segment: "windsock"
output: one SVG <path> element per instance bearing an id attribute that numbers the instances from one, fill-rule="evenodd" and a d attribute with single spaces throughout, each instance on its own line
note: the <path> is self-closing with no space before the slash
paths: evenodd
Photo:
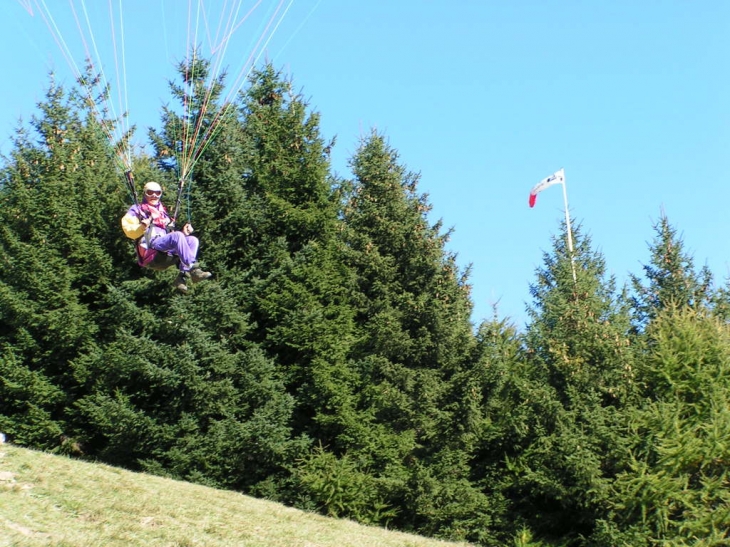
<path id="1" fill-rule="evenodd" d="M 543 179 L 532 188 L 529 197 L 529 207 L 534 207 L 538 193 L 555 184 L 562 184 L 565 180 L 564 169 L 560 169 L 560 170 L 549 176 Z"/>

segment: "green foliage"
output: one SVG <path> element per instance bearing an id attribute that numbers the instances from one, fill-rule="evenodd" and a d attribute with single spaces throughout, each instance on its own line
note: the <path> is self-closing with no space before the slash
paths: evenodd
<path id="1" fill-rule="evenodd" d="M 62 444 L 66 427 L 65 407 L 74 394 L 75 384 L 68 373 L 67 362 L 95 347 L 98 328 L 94 318 L 97 299 L 107 283 L 115 277 L 112 257 L 119 249 L 108 235 L 109 220 L 103 216 L 104 208 L 119 204 L 119 192 L 111 191 L 114 169 L 111 152 L 99 128 L 99 123 L 84 110 L 89 106 L 74 93 L 52 84 L 40 106 L 40 115 L 31 122 L 39 138 L 34 142 L 24 128 L 17 130 L 14 150 L 0 174 L 0 341 L 3 365 L 0 375 L 4 392 L 1 401 L 3 427 L 16 442 L 51 448 Z"/>
<path id="2" fill-rule="evenodd" d="M 500 497 L 487 495 L 469 480 L 467 455 L 459 449 L 442 449 L 435 457 L 414 463 L 407 486 L 405 507 L 412 513 L 412 527 L 425 535 L 446 539 L 468 541 L 480 544 L 499 544 L 494 529 L 494 514 L 499 512 L 501 501 Z"/>
<path id="3" fill-rule="evenodd" d="M 28 368 L 8 347 L 0 355 L 0 430 L 10 437 L 16 444 L 50 449 L 56 447 L 63 431 L 62 424 L 54 420 L 50 410 L 58 407 L 66 397 L 63 391 L 53 384 L 41 373 Z"/>
<path id="4" fill-rule="evenodd" d="M 585 399 L 598 398 L 602 405 L 619 405 L 630 397 L 633 387 L 632 356 L 629 309 L 625 291 L 617 292 L 615 278 L 606 278 L 605 260 L 600 254 L 592 250 L 590 238 L 583 235 L 580 229 L 573 227 L 574 251 L 570 252 L 565 243 L 566 232 L 554 240 L 554 253 L 544 255 L 545 267 L 538 270 L 536 283 L 530 286 L 535 305 L 529 311 L 533 321 L 527 332 L 527 343 L 537 363 L 545 368 L 550 384 L 557 389 L 566 408 Z"/>
<path id="5" fill-rule="evenodd" d="M 162 131 L 150 128 L 149 135 L 155 149 L 157 162 L 161 169 L 172 174 L 171 180 L 176 184 L 181 177 L 189 185 L 192 170 L 209 139 L 220 130 L 222 120 L 230 117 L 231 108 L 227 105 L 218 105 L 219 100 L 224 88 L 224 76 L 219 76 L 209 82 L 210 62 L 200 57 L 198 51 L 191 51 L 188 59 L 179 63 L 177 67 L 180 82 L 170 82 L 171 95 L 178 101 L 180 113 L 173 106 L 165 105 L 162 109 Z"/>
<path id="6" fill-rule="evenodd" d="M 383 382 L 383 388 L 412 391 L 405 394 L 420 420 L 430 415 L 433 425 L 419 424 L 416 428 L 432 429 L 437 422 L 433 406 L 438 400 L 446 379 L 458 369 L 467 357 L 473 342 L 469 317 L 471 309 L 465 275 L 460 277 L 453 257 L 443 249 L 448 236 L 440 234 L 440 224 L 429 226 L 426 215 L 430 208 L 425 197 L 417 195 L 417 177 L 398 163 L 398 155 L 374 132 L 361 146 L 352 161 L 356 181 L 347 200 L 344 219 L 347 226 L 345 237 L 349 251 L 348 260 L 356 274 L 360 297 L 357 301 L 357 321 L 362 332 L 356 351 L 363 356 L 373 354 L 386 359 L 388 363 L 372 373 L 377 384 Z M 393 407 L 393 419 L 408 427 L 415 425 L 408 415 L 412 410 Z M 388 404 L 398 405 L 398 397 L 387 395 Z"/>
<path id="7" fill-rule="evenodd" d="M 712 290 L 709 270 L 695 272 L 673 228 L 661 218 L 644 283 L 633 277 L 635 295 L 629 300 L 579 227 L 574 228 L 575 250 L 566 247 L 566 225 L 555 239 L 531 287 L 530 324 L 524 333 L 496 315 L 473 331 L 468 275 L 446 249 L 450 232 L 430 221 L 428 197 L 418 193 L 419 176 L 401 164 L 397 151 L 376 131 L 365 137 L 351 159 L 353 181 L 337 180 L 330 172 L 329 143 L 320 135 L 319 116 L 269 64 L 251 75 L 249 89 L 230 104 L 220 104 L 225 79 L 207 82 L 208 63 L 196 56 L 179 66 L 180 82 L 170 86 L 180 108 L 163 107 L 161 129 L 150 131 L 155 156 L 137 154 L 132 160 L 138 179 L 164 182 L 170 196 L 180 175 L 188 176 L 183 214 L 194 215 L 203 258 L 216 277 L 183 295 L 171 293 L 171 272 L 139 271 L 117 223 L 129 203 L 105 130 L 115 121 L 97 118 L 85 97 L 52 84 L 31 127 L 17 130 L 12 153 L 0 171 L 0 428 L 14 442 L 253 494 L 362 522 L 485 545 L 554 546 L 722 545 L 728 541 L 728 370 L 728 289 Z M 185 135 L 190 127 L 202 129 L 195 142 Z"/>
<path id="8" fill-rule="evenodd" d="M 255 248 L 260 245 L 268 246 L 277 241 L 282 241 L 290 254 L 299 251 L 311 241 L 320 241 L 333 235 L 338 206 L 333 199 L 332 186 L 329 176 L 329 160 L 327 151 L 333 143 L 326 144 L 320 134 L 318 114 L 308 112 L 308 106 L 301 96 L 293 92 L 292 84 L 281 77 L 270 64 L 260 70 L 254 71 L 250 78 L 251 86 L 242 99 L 241 109 L 242 121 L 242 144 L 246 158 L 245 172 L 241 173 L 247 196 L 262 213 L 252 218 L 257 223 L 247 227 L 249 234 L 252 229 L 255 239 L 246 243 Z"/>
<path id="9" fill-rule="evenodd" d="M 236 311 L 226 306 L 225 289 L 213 285 L 196 293 L 171 299 L 163 317 L 157 317 L 149 310 L 130 306 L 129 295 L 118 294 L 115 309 L 133 319 L 134 330 L 120 330 L 103 350 L 72 363 L 76 378 L 85 384 L 89 395 L 78 400 L 76 416 L 82 444 L 106 460 L 184 479 L 251 492 L 267 489 L 287 476 L 287 465 L 307 447 L 307 439 L 292 434 L 290 423 L 294 401 L 286 392 L 275 366 L 255 348 L 237 350 L 235 343 L 246 330 L 245 319 L 236 317 Z M 202 315 L 209 302 L 220 302 L 213 317 Z M 214 336 L 211 331 L 214 325 L 219 329 Z"/>
<path id="10" fill-rule="evenodd" d="M 659 220 L 654 226 L 656 236 L 650 247 L 651 256 L 649 264 L 643 266 L 646 284 L 637 276 L 633 275 L 631 277 L 635 294 L 632 298 L 635 320 L 642 329 L 659 313 L 667 307 L 685 306 L 697 310 L 708 307 L 713 300 L 712 285 L 712 274 L 705 265 L 699 272 L 695 270 L 691 256 L 685 251 L 683 241 L 663 213 Z"/>
<path id="11" fill-rule="evenodd" d="M 623 528 L 633 529 L 637 535 L 643 535 L 647 544 L 658 542 L 669 545 L 721 545 L 727 543 L 730 526 L 730 503 L 728 465 L 730 461 L 730 404 L 729 393 L 730 333 L 726 325 L 693 311 L 667 308 L 653 320 L 647 334 L 651 343 L 637 375 L 645 387 L 646 403 L 634 413 L 631 423 L 631 460 L 627 470 L 618 475 L 611 488 L 615 522 Z"/>
<path id="12" fill-rule="evenodd" d="M 544 542 L 536 540 L 535 539 L 531 531 L 527 528 L 522 528 L 515 534 L 513 546 L 518 547 L 543 547 L 546 545 Z"/>
<path id="13" fill-rule="evenodd" d="M 560 538 L 571 545 L 593 534 L 597 522 L 608 510 L 608 487 L 615 473 L 622 468 L 625 448 L 623 411 L 636 397 L 635 366 L 628 308 L 623 293 L 617 293 L 614 280 L 605 278 L 604 259 L 591 249 L 590 238 L 573 228 L 574 251 L 567 248 L 565 227 L 561 236 L 554 239 L 553 252 L 544 254 L 544 266 L 538 270 L 536 283 L 530 287 L 535 302 L 530 311 L 532 321 L 525 335 L 525 363 L 516 367 L 499 395 L 505 417 L 493 418 L 501 427 L 492 436 L 506 436 L 504 473 L 500 489 L 522 521 L 540 538 Z"/>
<path id="14" fill-rule="evenodd" d="M 395 361 L 407 361 L 415 368 L 435 368 L 437 364 L 453 368 L 468 350 L 471 338 L 469 287 L 466 283 L 467 273 L 459 273 L 454 256 L 444 250 L 449 234 L 440 234 L 441 224 L 430 225 L 426 216 L 431 208 L 424 195 L 417 194 L 418 176 L 399 164 L 397 152 L 390 147 L 382 136 L 374 133 L 363 141 L 351 162 L 356 181 L 345 205 L 346 239 L 350 248 L 353 266 L 358 272 L 360 289 L 364 297 L 359 313 L 366 330 L 367 351 L 373 351 Z"/>
<path id="15" fill-rule="evenodd" d="M 389 506 L 383 493 L 384 485 L 387 492 L 387 479 L 383 480 L 361 468 L 350 456 L 346 455 L 339 458 L 330 452 L 325 451 L 321 446 L 300 463 L 296 475 L 304 494 L 308 497 L 329 516 L 340 518 L 350 518 L 366 524 L 387 526 L 399 510 Z"/>
<path id="16" fill-rule="evenodd" d="M 405 509 L 392 521 L 395 526 L 436 536 L 477 539 L 488 536 L 489 503 L 469 482 L 464 448 L 472 431 L 463 418 L 470 401 L 462 398 L 462 381 L 474 344 L 469 317 L 471 310 L 467 274 L 457 271 L 455 257 L 444 250 L 449 234 L 442 234 L 440 223 L 430 224 L 427 217 L 430 207 L 425 197 L 417 192 L 418 176 L 408 171 L 382 136 L 374 132 L 364 139 L 351 161 L 355 180 L 343 190 L 344 256 L 355 276 L 357 290 L 352 301 L 357 335 L 351 351 L 363 387 L 355 394 L 361 423 L 350 422 L 347 431 L 346 452 L 368 463 L 371 474 L 391 477 L 390 498 Z"/>

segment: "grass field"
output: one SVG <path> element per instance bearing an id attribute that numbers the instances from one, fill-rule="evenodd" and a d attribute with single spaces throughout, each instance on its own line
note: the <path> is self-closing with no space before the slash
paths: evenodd
<path id="1" fill-rule="evenodd" d="M 442 547 L 468 544 L 443 542 L 324 517 L 234 493 L 144 474 L 130 472 L 105 465 L 89 463 L 30 450 L 3 443 L 0 447 L 0 546 L 107 547 L 126 546 L 185 547 L 242 546 L 253 547 Z"/>

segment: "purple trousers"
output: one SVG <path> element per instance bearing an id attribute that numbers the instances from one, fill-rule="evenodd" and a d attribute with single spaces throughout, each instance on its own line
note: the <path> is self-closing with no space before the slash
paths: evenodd
<path id="1" fill-rule="evenodd" d="M 197 259 L 197 255 L 199 247 L 199 241 L 197 237 L 191 235 L 187 237 L 183 232 L 175 231 L 152 240 L 150 246 L 153 249 L 161 252 L 170 253 L 179 257 L 180 261 L 180 270 L 184 272 L 189 271 Z"/>

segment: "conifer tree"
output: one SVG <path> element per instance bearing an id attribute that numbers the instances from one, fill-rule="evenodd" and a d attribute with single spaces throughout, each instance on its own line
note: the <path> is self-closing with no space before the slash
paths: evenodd
<path id="1" fill-rule="evenodd" d="M 637 377 L 644 387 L 645 403 L 632 414 L 630 422 L 630 460 L 626 468 L 610 486 L 612 512 L 604 524 L 600 545 L 630 544 L 635 546 L 664 544 L 679 545 L 725 545 L 730 537 L 730 493 L 728 489 L 730 452 L 730 403 L 729 396 L 730 332 L 727 325 L 703 312 L 684 306 L 668 305 L 656 314 L 646 333 L 650 343 L 637 371 Z"/>
<path id="2" fill-rule="evenodd" d="M 629 328 L 629 305 L 625 289 L 618 292 L 614 276 L 607 277 L 605 260 L 600 253 L 592 250 L 590 237 L 583 234 L 580 227 L 573 226 L 574 252 L 570 252 L 566 244 L 566 234 L 564 224 L 561 236 L 553 239 L 553 251 L 543 255 L 544 266 L 537 271 L 537 280 L 530 288 L 534 303 L 528 310 L 531 320 L 527 333 L 527 344 L 538 362 L 547 364 L 549 382 L 557 388 L 566 406 L 594 397 L 604 405 L 619 405 L 633 390 Z"/>
<path id="3" fill-rule="evenodd" d="M 246 333 L 251 327 L 223 286 L 212 284 L 205 294 L 178 296 L 155 305 L 137 305 L 124 290 L 110 293 L 108 313 L 121 319 L 126 326 L 100 350 L 73 362 L 73 372 L 87 394 L 76 403 L 74 416 L 79 432 L 79 442 L 87 451 L 108 462 L 191 481 L 277 498 L 289 474 L 288 468 L 307 448 L 307 440 L 292 433 L 291 422 L 294 400 L 285 390 L 283 379 L 273 362 L 254 346 L 243 347 Z M 165 312 L 165 321 L 158 318 L 160 307 Z"/>
<path id="4" fill-rule="evenodd" d="M 358 271 L 360 289 L 364 297 L 359 315 L 366 333 L 361 351 L 379 355 L 395 362 L 406 363 L 413 369 L 455 369 L 473 342 L 470 320 L 472 306 L 469 297 L 468 272 L 460 272 L 456 264 L 456 256 L 444 250 L 450 234 L 441 232 L 441 222 L 430 225 L 427 215 L 431 208 L 425 195 L 417 194 L 418 176 L 399 164 L 397 152 L 388 145 L 383 137 L 373 132 L 361 145 L 351 162 L 356 184 L 345 210 L 349 248 L 353 248 L 352 261 Z"/>
<path id="5" fill-rule="evenodd" d="M 526 402 L 550 400 L 554 394 L 527 360 L 523 346 L 523 337 L 511 323 L 498 317 L 495 308 L 493 317 L 480 325 L 477 334 L 477 344 L 468 369 L 463 374 L 457 384 L 461 386 L 461 422 L 471 438 L 468 445 L 470 480 L 490 502 L 484 513 L 490 521 L 480 532 L 487 545 L 508 545 L 521 529 L 527 529 L 531 520 L 529 515 L 521 515 L 510 505 L 509 496 L 513 475 L 505 470 L 505 464 L 518 458 L 523 448 L 543 431 L 539 426 L 541 407 Z"/>
<path id="6" fill-rule="evenodd" d="M 348 413 L 348 395 L 356 386 L 345 361 L 351 343 L 352 315 L 347 303 L 351 275 L 338 256 L 335 225 L 339 222 L 325 143 L 319 132 L 319 115 L 308 111 L 308 105 L 269 64 L 251 75 L 250 86 L 236 103 L 238 119 L 231 116 L 197 163 L 195 175 L 196 201 L 204 219 L 207 255 L 221 274 L 221 282 L 238 312 L 251 319 L 251 327 L 240 342 L 263 350 L 282 380 L 280 397 L 295 395 L 296 406 L 292 409 L 292 438 L 304 434 L 326 445 L 337 436 L 336 416 Z"/>
<path id="7" fill-rule="evenodd" d="M 2 172 L 0 246 L 4 263 L 0 277 L 0 318 L 2 350 L 0 361 L 0 427 L 16 442 L 44 448 L 54 448 L 124 466 L 275 497 L 288 479 L 289 469 L 307 447 L 308 440 L 292 431 L 293 399 L 273 361 L 247 339 L 253 327 L 227 286 L 210 284 L 191 295 L 170 297 L 162 274 L 139 270 L 117 224 L 126 207 L 123 182 L 112 158 L 113 151 L 96 118 L 73 93 L 69 99 L 60 88 L 52 87 L 33 126 L 41 141 L 34 145 L 28 132 L 20 130 L 13 155 Z M 136 172 L 160 180 L 148 157 L 135 158 Z"/>
<path id="8" fill-rule="evenodd" d="M 70 93 L 53 82 L 32 121 L 32 132 L 23 127 L 18 129 L 12 153 L 1 173 L 0 194 L 0 333 L 4 380 L 0 402 L 4 423 L 0 425 L 18 443 L 47 448 L 58 447 L 67 430 L 65 407 L 76 386 L 67 366 L 74 358 L 95 348 L 98 328 L 94 312 L 99 292 L 116 278 L 114 261 L 120 248 L 110 240 L 107 211 L 121 203 L 111 148 L 86 100 L 73 89 Z"/>
<path id="9" fill-rule="evenodd" d="M 486 501 L 469 484 L 462 434 L 455 432 L 460 414 L 452 381 L 465 364 L 474 345 L 469 315 L 472 310 L 466 276 L 458 271 L 455 257 L 444 249 L 449 235 L 441 233 L 441 223 L 430 224 L 427 217 L 430 207 L 425 196 L 417 193 L 418 177 L 399 163 L 398 154 L 376 131 L 363 141 L 351 161 L 355 181 L 345 196 L 344 220 L 346 228 L 343 234 L 348 262 L 355 273 L 357 292 L 353 302 L 357 337 L 350 354 L 363 388 L 358 394 L 356 420 L 343 424 L 344 429 L 338 441 L 339 452 L 346 451 L 360 462 L 358 468 L 380 478 L 384 506 L 397 507 L 399 513 L 391 522 L 396 526 L 438 536 L 465 537 L 484 524 L 481 510 Z"/>
<path id="10" fill-rule="evenodd" d="M 91 453 L 116 464 L 276 498 L 289 474 L 289 468 L 307 446 L 307 440 L 291 428 L 295 402 L 273 355 L 266 356 L 253 340 L 255 329 L 249 318 L 252 289 L 227 272 L 241 265 L 223 255 L 227 242 L 215 239 L 221 232 L 217 224 L 241 213 L 225 192 L 235 192 L 243 171 L 240 130 L 233 105 L 218 104 L 224 85 L 224 76 L 209 81 L 209 62 L 194 56 L 191 62 L 179 64 L 180 83 L 170 83 L 172 95 L 181 103 L 177 109 L 169 105 L 163 108 L 161 131 L 151 130 L 156 166 L 143 156 L 136 158 L 136 175 L 167 183 L 168 196 L 174 197 L 178 179 L 184 178 L 183 208 L 190 207 L 190 220 L 183 211 L 177 223 L 192 220 L 201 239 L 201 254 L 213 262 L 219 281 L 198 287 L 188 295 L 170 295 L 164 273 L 139 271 L 105 298 L 105 347 L 74 362 L 74 374 L 84 387 L 84 396 L 78 401 L 74 415 L 81 444 Z M 188 172 L 193 147 L 199 152 L 192 172 Z"/>
<path id="11" fill-rule="evenodd" d="M 634 293 L 632 300 L 636 324 L 639 328 L 643 328 L 664 308 L 674 306 L 685 306 L 697 310 L 712 305 L 712 275 L 707 266 L 703 267 L 699 272 L 695 270 L 691 256 L 686 252 L 683 242 L 676 229 L 669 222 L 667 216 L 663 214 L 654 226 L 655 238 L 650 247 L 650 263 L 643 266 L 646 282 L 636 275 L 631 276 Z"/>
<path id="12" fill-rule="evenodd" d="M 728 278 L 723 285 L 713 289 L 709 305 L 709 307 L 715 316 L 727 322 L 730 321 L 730 278 Z"/>
<path id="13" fill-rule="evenodd" d="M 292 82 L 287 80 L 269 64 L 251 74 L 250 86 L 241 101 L 242 135 L 246 164 L 242 177 L 242 183 L 248 204 L 258 214 L 251 214 L 252 224 L 246 232 L 250 239 L 241 242 L 233 241 L 230 245 L 250 248 L 254 256 L 276 256 L 277 251 L 272 255 L 271 249 L 282 247 L 289 257 L 312 241 L 324 241 L 333 236 L 338 207 L 333 194 L 334 181 L 329 178 L 329 150 L 334 143 L 325 141 L 320 133 L 318 113 L 309 111 L 308 105 L 301 95 L 294 92 Z"/>
<path id="14" fill-rule="evenodd" d="M 351 315 L 347 301 L 349 274 L 338 255 L 336 229 L 339 222 L 334 182 L 329 175 L 329 161 L 319 126 L 319 114 L 310 112 L 304 99 L 293 91 L 292 83 L 275 71 L 270 64 L 252 74 L 249 88 L 241 98 L 239 143 L 243 148 L 244 169 L 238 182 L 240 199 L 215 234 L 226 232 L 227 240 L 217 243 L 239 258 L 232 265 L 246 283 L 246 300 L 241 303 L 250 311 L 258 329 L 253 335 L 286 371 L 290 390 L 297 393 L 301 387 L 316 385 L 315 363 L 327 363 L 335 369 L 342 367 L 347 352 L 351 328 Z M 316 398 L 313 394 L 299 393 L 307 408 Z M 244 229 L 237 233 L 231 228 L 242 224 Z"/>
<path id="15" fill-rule="evenodd" d="M 530 521 L 529 527 L 541 537 L 562 537 L 573 541 L 591 535 L 607 509 L 606 493 L 609 482 L 622 465 L 624 440 L 621 433 L 625 419 L 625 410 L 636 397 L 633 350 L 627 301 L 624 292 L 617 292 L 614 277 L 607 278 L 603 256 L 591 249 L 590 239 L 577 228 L 573 230 L 575 248 L 572 254 L 566 244 L 566 228 L 564 224 L 561 237 L 554 238 L 552 253 L 544 254 L 544 266 L 538 269 L 536 282 L 530 287 L 534 302 L 529 311 L 532 320 L 525 337 L 532 397 L 528 398 L 534 422 L 529 424 L 518 444 L 508 466 L 511 482 L 506 491 L 516 512 Z M 524 403 L 513 399 L 509 404 L 517 407 Z"/>
<path id="16" fill-rule="evenodd" d="M 180 194 L 180 207 L 178 225 L 190 220 L 205 241 L 204 252 L 209 253 L 215 239 L 207 234 L 216 227 L 215 221 L 226 217 L 228 210 L 236 208 L 228 206 L 236 195 L 230 181 L 240 179 L 243 167 L 240 161 L 240 146 L 236 141 L 236 106 L 232 103 L 220 103 L 225 89 L 225 73 L 213 75 L 210 61 L 200 57 L 198 51 L 192 51 L 189 58 L 179 63 L 177 69 L 179 80 L 169 82 L 171 95 L 178 105 L 164 105 L 162 109 L 162 130 L 150 129 L 149 136 L 155 150 L 155 161 L 164 174 L 168 184 L 168 196 L 173 198 Z M 169 209 L 173 212 L 175 203 L 169 203 Z"/>

